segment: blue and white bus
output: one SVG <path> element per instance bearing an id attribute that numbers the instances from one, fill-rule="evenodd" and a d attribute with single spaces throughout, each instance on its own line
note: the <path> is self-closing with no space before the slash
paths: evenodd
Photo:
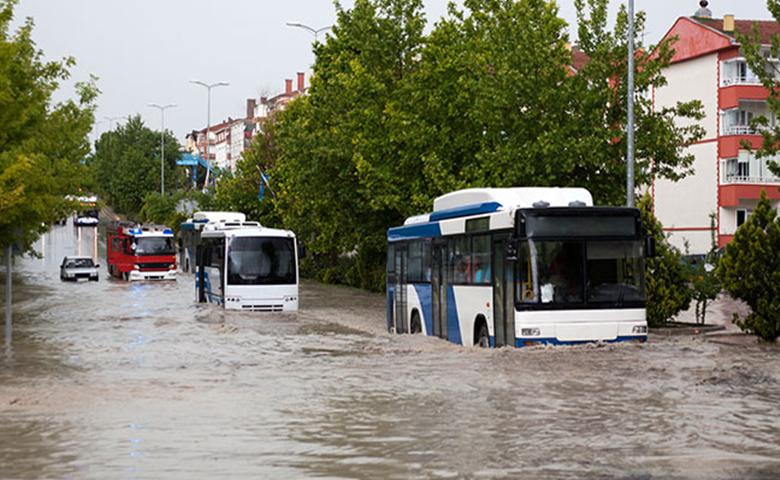
<path id="1" fill-rule="evenodd" d="M 582 188 L 508 188 L 504 189 L 467 189 L 447 194 L 435 199 L 433 212 L 407 219 L 404 225 L 388 230 L 387 326 L 389 331 L 400 333 L 421 333 L 446 339 L 457 344 L 488 347 L 575 344 L 586 342 L 646 341 L 644 256 L 654 250 L 654 239 L 645 237 L 639 209 L 623 207 L 594 207 L 590 193 Z"/>
<path id="2" fill-rule="evenodd" d="M 296 237 L 291 231 L 266 228 L 255 222 L 208 222 L 200 232 L 200 242 L 196 249 L 195 292 L 197 302 L 217 303 L 227 309 L 267 312 L 297 311 L 299 286 L 297 243 Z"/>

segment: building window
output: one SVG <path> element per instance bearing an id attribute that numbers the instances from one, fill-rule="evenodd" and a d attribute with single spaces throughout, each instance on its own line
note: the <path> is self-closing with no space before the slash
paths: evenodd
<path id="1" fill-rule="evenodd" d="M 752 210 L 746 209 L 738 209 L 736 213 L 737 213 L 736 226 L 738 228 L 745 223 L 752 213 Z"/>

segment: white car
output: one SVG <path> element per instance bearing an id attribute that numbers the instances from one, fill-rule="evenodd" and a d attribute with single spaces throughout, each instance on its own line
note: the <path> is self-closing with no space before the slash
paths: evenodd
<path id="1" fill-rule="evenodd" d="M 60 276 L 61 280 L 72 280 L 77 281 L 81 279 L 95 281 L 99 280 L 98 270 L 99 266 L 94 263 L 91 257 L 81 256 L 65 256 L 60 267 Z"/>

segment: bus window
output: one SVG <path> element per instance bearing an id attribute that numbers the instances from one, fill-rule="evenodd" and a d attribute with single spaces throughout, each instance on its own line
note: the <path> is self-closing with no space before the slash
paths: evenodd
<path id="1" fill-rule="evenodd" d="M 408 270 L 407 279 L 409 283 L 419 283 L 422 279 L 422 242 L 414 242 L 408 245 Z"/>
<path id="2" fill-rule="evenodd" d="M 643 265 L 640 242 L 636 241 L 588 241 L 587 246 L 587 268 L 588 286 L 587 297 L 589 303 L 600 303 L 621 304 L 625 302 L 640 302 L 644 300 Z"/>
<path id="3" fill-rule="evenodd" d="M 476 284 L 489 284 L 491 280 L 491 275 L 490 271 L 491 263 L 491 239 L 490 235 L 480 235 L 472 238 L 472 259 L 473 281 Z"/>
<path id="4" fill-rule="evenodd" d="M 231 242 L 228 248 L 228 285 L 253 285 L 296 284 L 295 259 L 293 240 L 289 238 L 261 237 L 236 237 Z M 220 250 L 225 247 L 220 246 Z"/>
<path id="5" fill-rule="evenodd" d="M 535 292 L 532 270 L 531 253 L 528 242 L 518 242 L 517 260 L 518 270 L 516 288 L 517 288 L 516 297 L 517 301 L 523 303 L 534 303 L 538 302 L 538 296 Z"/>
<path id="6" fill-rule="evenodd" d="M 536 260 L 537 264 L 540 289 L 541 303 L 583 303 L 583 268 L 584 264 L 582 243 L 578 242 L 565 242 L 543 241 L 535 243 L 537 254 Z"/>
<path id="7" fill-rule="evenodd" d="M 454 284 L 460 284 L 471 283 L 472 279 L 471 264 L 471 258 L 470 237 L 457 237 L 459 238 L 449 239 L 448 244 L 448 251 L 449 255 L 448 262 L 447 271 L 449 283 Z"/>
<path id="8" fill-rule="evenodd" d="M 387 254 L 387 273 L 394 273 L 395 269 L 395 249 L 394 245 L 388 245 Z"/>
<path id="9" fill-rule="evenodd" d="M 422 243 L 422 282 L 431 282 L 431 261 L 432 263 L 431 254 L 431 249 L 432 247 L 431 242 L 427 241 Z"/>
<path id="10" fill-rule="evenodd" d="M 430 254 L 431 246 L 430 242 L 424 241 L 420 241 L 409 244 L 408 255 L 408 281 L 411 283 L 425 283 L 430 282 L 431 267 L 430 262 Z"/>

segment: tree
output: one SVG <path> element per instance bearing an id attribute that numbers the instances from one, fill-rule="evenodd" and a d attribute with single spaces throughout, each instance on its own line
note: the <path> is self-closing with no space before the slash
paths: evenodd
<path id="1" fill-rule="evenodd" d="M 571 146 L 573 162 L 583 165 L 577 173 L 579 181 L 590 189 L 599 203 L 619 205 L 624 203 L 625 197 L 624 187 L 626 175 L 627 127 L 628 17 L 625 5 L 621 3 L 613 31 L 607 31 L 608 0 L 574 0 L 577 11 L 580 47 L 591 59 L 571 80 L 578 84 L 575 89 L 576 106 L 573 110 L 575 129 L 571 137 L 579 140 Z M 647 53 L 639 32 L 643 32 L 646 14 L 640 11 L 635 16 L 635 126 L 636 186 L 649 185 L 654 178 L 665 178 L 675 182 L 690 173 L 693 155 L 685 152 L 685 147 L 702 139 L 706 131 L 698 123 L 704 116 L 701 101 L 678 102 L 675 106 L 655 110 L 650 92 L 668 84 L 662 71 L 669 66 L 673 57 L 676 38 L 664 39 L 657 45 L 648 47 L 651 53 Z"/>
<path id="2" fill-rule="evenodd" d="M 278 198 L 275 204 L 286 225 L 307 242 L 309 250 L 329 268 L 334 268 L 344 255 L 350 254 L 355 261 L 349 273 L 351 283 L 373 289 L 382 288 L 387 226 L 402 222 L 403 216 L 399 213 L 422 178 L 394 193 L 395 186 L 412 177 L 413 170 L 387 186 L 385 182 L 396 168 L 403 168 L 408 137 L 413 136 L 413 129 L 399 136 L 392 127 L 389 113 L 405 93 L 402 87 L 415 66 L 414 59 L 422 39 L 423 20 L 421 0 L 356 0 L 353 10 L 343 10 L 337 2 L 338 21 L 329 34 L 327 43 L 315 45 L 316 58 L 311 86 L 306 95 L 292 102 L 278 117 L 276 144 L 281 151 L 269 175 Z"/>
<path id="3" fill-rule="evenodd" d="M 776 117 L 780 115 L 780 69 L 775 62 L 768 62 L 762 52 L 763 47 L 758 25 L 755 24 L 752 32 L 745 35 L 735 31 L 735 35 L 741 46 L 741 51 L 751 70 L 759 79 L 769 93 L 767 97 L 767 105 L 770 112 Z M 759 130 L 762 136 L 761 146 L 756 153 L 758 157 L 775 157 L 780 149 L 780 124 L 772 124 L 766 116 L 761 115 L 751 121 L 751 126 Z M 767 7 L 776 22 L 780 20 L 780 0 L 767 0 Z M 772 35 L 769 53 L 772 58 L 777 58 L 780 54 L 780 36 Z M 780 177 L 780 164 L 775 160 L 770 159 L 767 163 L 768 167 L 776 176 Z M 742 141 L 742 146 L 752 151 L 753 146 L 750 142 Z"/>
<path id="4" fill-rule="evenodd" d="M 145 126 L 139 114 L 132 117 L 124 124 L 119 126 L 113 131 L 103 133 L 96 143 L 93 164 L 94 173 L 99 190 L 110 203 L 123 212 L 133 214 L 140 212 L 147 194 L 160 191 L 160 133 L 152 130 Z M 176 162 L 180 155 L 180 144 L 170 131 L 165 131 L 165 190 L 180 186 L 183 176 L 174 174 L 177 168 Z"/>
<path id="5" fill-rule="evenodd" d="M 780 337 L 780 218 L 763 190 L 755 211 L 736 232 L 733 240 L 727 245 L 726 250 L 717 270 L 719 276 L 726 291 L 733 297 L 744 301 L 751 307 L 751 313 L 743 320 L 734 320 L 741 329 L 754 334 L 767 341 L 773 341 Z"/>
<path id="6" fill-rule="evenodd" d="M 667 241 L 662 225 L 653 214 L 653 201 L 648 193 L 636 205 L 641 211 L 646 235 L 656 238 L 656 257 L 646 259 L 646 279 L 647 319 L 649 326 L 654 327 L 662 326 L 681 311 L 686 310 L 690 304 L 691 296 L 688 284 L 689 278 L 679 251 Z"/>
<path id="7" fill-rule="evenodd" d="M 279 227 L 283 225 L 274 204 L 275 192 L 267 186 L 268 176 L 274 166 L 279 150 L 275 142 L 276 121 L 275 117 L 271 117 L 262 122 L 261 127 L 254 137 L 249 147 L 237 161 L 235 174 L 225 173 L 216 184 L 212 208 L 223 211 L 239 211 L 245 213 L 248 219 L 260 221 L 262 225 L 272 227 Z"/>
<path id="8" fill-rule="evenodd" d="M 16 0 L 0 0 L 0 246 L 7 247 L 16 244 L 28 251 L 37 238 L 48 229 L 48 225 L 75 209 L 76 205 L 66 199 L 66 194 L 77 194 L 86 168 L 83 163 L 89 151 L 88 135 L 94 122 L 94 102 L 98 93 L 93 79 L 76 84 L 77 99 L 54 104 L 51 96 L 59 88 L 60 82 L 69 79 L 69 69 L 75 65 L 73 58 L 65 58 L 58 62 L 46 62 L 32 39 L 33 21 L 29 19 L 13 34 L 10 30 Z"/>
<path id="9" fill-rule="evenodd" d="M 463 12 L 451 7 L 450 19 L 440 22 L 427 38 L 409 97 L 413 119 L 406 124 L 414 126 L 418 149 L 413 154 L 423 158 L 422 171 L 430 191 L 425 208 L 430 206 L 430 197 L 459 188 L 529 186 L 586 186 L 599 204 L 621 204 L 625 202 L 627 91 L 627 13 L 621 9 L 614 31 L 606 30 L 608 0 L 577 1 L 580 47 L 591 60 L 577 72 L 572 71 L 573 58 L 568 46 L 567 24 L 559 18 L 556 3 L 540 0 L 466 0 Z M 672 40 L 665 40 L 653 48 L 653 55 L 644 54 L 640 37 L 635 39 L 641 52 L 637 54 L 636 89 L 636 185 L 647 185 L 655 176 L 677 180 L 688 173 L 693 157 L 685 153 L 684 146 L 701 139 L 705 131 L 694 123 L 679 127 L 676 119 L 702 119 L 701 104 L 696 100 L 654 112 L 649 91 L 667 84 L 662 72 L 673 56 Z M 637 14 L 638 32 L 644 23 L 644 13 Z"/>
<path id="10" fill-rule="evenodd" d="M 707 255 L 700 261 L 692 261 L 687 265 L 689 278 L 691 279 L 691 292 L 692 300 L 695 301 L 695 314 L 697 324 L 705 324 L 707 309 L 707 304 L 711 301 L 716 299 L 722 290 L 720 280 L 715 270 L 719 261 L 717 252 L 718 246 L 716 238 L 717 233 L 716 224 L 716 215 L 713 211 L 710 215 L 711 239 L 711 248 Z M 688 243 L 686 239 L 686 254 L 688 249 Z"/>
<path id="11" fill-rule="evenodd" d="M 247 164 L 218 188 L 218 196 L 237 208 L 260 209 L 254 199 L 260 185 L 259 169 L 269 175 L 276 196 L 274 213 L 287 228 L 294 230 L 326 268 L 333 268 L 345 255 L 357 259 L 351 274 L 358 285 L 382 286 L 387 229 L 414 215 L 429 211 L 434 198 L 449 191 L 470 187 L 573 186 L 590 188 L 598 204 L 622 204 L 625 198 L 626 38 L 625 13 L 621 14 L 614 33 L 606 30 L 607 0 L 591 0 L 579 3 L 580 33 L 592 62 L 574 74 L 566 23 L 559 17 L 556 2 L 545 0 L 466 0 L 462 9 L 452 4 L 449 18 L 440 21 L 426 38 L 420 0 L 357 0 L 352 10 L 339 9 L 338 20 L 325 43 L 315 43 L 316 60 L 310 89 L 276 116 L 274 126 L 263 148 L 244 157 Z M 675 117 L 702 118 L 696 101 L 654 113 L 649 100 L 638 100 L 638 154 L 637 185 L 647 184 L 654 175 L 674 179 L 684 176 L 691 162 L 681 145 L 700 139 L 701 127 L 676 127 Z M 663 42 L 654 55 L 640 55 L 637 85 L 640 94 L 665 84 L 661 72 L 671 59 L 670 42 Z"/>

